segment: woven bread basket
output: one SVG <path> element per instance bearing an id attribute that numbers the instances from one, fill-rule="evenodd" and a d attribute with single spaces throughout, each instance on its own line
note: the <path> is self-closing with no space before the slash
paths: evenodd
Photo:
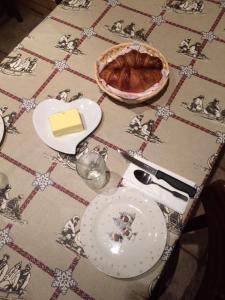
<path id="1" fill-rule="evenodd" d="M 123 98 L 120 96 L 112 93 L 112 91 L 108 90 L 107 87 L 102 84 L 101 79 L 99 76 L 99 71 L 98 69 L 99 63 L 107 63 L 110 58 L 113 57 L 122 50 L 130 45 L 135 44 L 133 43 L 123 43 L 112 47 L 106 51 L 100 56 L 95 65 L 95 75 L 97 83 L 101 90 L 103 91 L 111 97 L 115 99 L 124 103 L 131 104 L 136 104 L 141 103 L 148 100 L 153 97 L 157 94 L 163 89 L 166 84 L 168 80 L 168 75 L 165 80 L 161 80 L 160 84 L 157 89 L 149 93 L 134 99 Z M 146 49 L 148 53 L 152 56 L 158 57 L 162 61 L 163 67 L 164 70 L 169 72 L 169 68 L 167 60 L 165 58 L 160 51 L 145 43 L 138 43 L 138 44 Z"/>

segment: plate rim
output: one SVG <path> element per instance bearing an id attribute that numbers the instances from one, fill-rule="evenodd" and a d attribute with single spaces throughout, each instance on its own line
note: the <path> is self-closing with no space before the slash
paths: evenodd
<path id="1" fill-rule="evenodd" d="M 4 137 L 5 130 L 5 126 L 4 121 L 2 116 L 0 114 L 0 145 Z"/>
<path id="2" fill-rule="evenodd" d="M 131 278 L 136 277 L 147 272 L 151 269 L 157 264 L 161 257 L 166 246 L 167 241 L 168 237 L 168 232 L 165 218 L 163 214 L 163 213 L 158 205 L 155 201 L 153 197 L 149 196 L 148 196 L 137 189 L 130 187 L 123 186 L 121 187 L 113 188 L 106 192 L 101 193 L 97 195 L 96 196 L 90 203 L 88 207 L 86 209 L 81 219 L 80 231 L 81 233 L 81 240 L 83 244 L 82 237 L 82 231 L 86 230 L 86 226 L 82 226 L 84 225 L 84 221 L 88 214 L 88 212 L 94 205 L 98 201 L 99 197 L 100 199 L 105 196 L 110 196 L 110 194 L 114 191 L 113 195 L 116 193 L 118 193 L 123 190 L 129 190 L 131 191 L 136 190 L 134 191 L 140 194 L 146 199 L 146 198 L 150 201 L 151 205 L 155 206 L 158 211 L 159 211 L 163 221 L 164 239 L 163 243 L 162 252 L 160 252 L 160 255 L 154 263 L 154 264 L 149 267 L 145 268 L 142 272 L 137 272 L 134 274 L 125 276 L 116 274 L 116 272 L 109 272 L 100 267 L 99 264 L 94 263 L 94 259 L 90 258 L 90 257 L 89 253 L 86 253 L 87 256 L 91 264 L 97 269 L 107 275 L 116 278 L 122 278 L 120 279 Z M 104 207 L 104 208 L 112 203 L 112 199 L 108 200 L 105 205 L 101 206 L 101 208 Z M 86 246 L 84 244 L 84 252 Z"/>

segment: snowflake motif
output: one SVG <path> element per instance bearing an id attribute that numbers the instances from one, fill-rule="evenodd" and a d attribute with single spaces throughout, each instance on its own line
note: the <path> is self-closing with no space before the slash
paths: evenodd
<path id="1" fill-rule="evenodd" d="M 67 295 L 66 294 L 69 288 L 75 287 L 77 284 L 77 283 L 72 277 L 72 271 L 73 270 L 69 269 L 65 271 L 59 270 L 61 269 L 56 268 L 54 274 L 54 279 L 52 283 L 52 287 L 56 287 L 60 289 L 63 295 Z"/>
<path id="2" fill-rule="evenodd" d="M 0 230 L 0 249 L 6 244 L 7 244 L 13 241 L 11 237 L 9 235 L 9 230 L 8 228 L 4 228 L 6 229 Z"/>
<path id="3" fill-rule="evenodd" d="M 57 71 L 61 72 L 65 69 L 70 67 L 69 66 L 66 62 L 65 60 L 60 60 L 62 61 L 58 60 L 53 61 L 56 63 L 54 64 L 53 68 L 59 70 Z"/>
<path id="4" fill-rule="evenodd" d="M 30 99 L 28 99 L 24 98 L 23 100 L 22 98 L 22 103 L 20 107 L 23 108 L 28 112 L 36 107 L 35 99 L 34 98 Z"/>
<path id="5" fill-rule="evenodd" d="M 44 189 L 48 186 L 53 184 L 52 179 L 51 181 L 49 177 L 50 173 L 46 173 L 42 174 L 40 173 L 36 173 L 35 179 L 32 184 L 33 186 L 37 186 L 42 190 L 40 191 L 44 191 Z"/>
<path id="6" fill-rule="evenodd" d="M 159 26 L 163 23 L 165 22 L 165 21 L 161 15 L 157 16 L 153 16 L 151 17 L 152 21 L 152 23 L 153 23 Z"/>
<path id="7" fill-rule="evenodd" d="M 134 157 L 138 157 L 143 158 L 143 151 L 140 150 L 136 151 L 132 150 L 129 150 L 127 151 L 130 156 Z"/>
<path id="8" fill-rule="evenodd" d="M 180 67 L 181 71 L 180 69 L 179 74 L 184 75 L 185 75 L 189 78 L 191 78 L 192 75 L 197 73 L 190 64 L 189 66 L 186 65 L 181 65 Z"/>
<path id="9" fill-rule="evenodd" d="M 225 133 L 221 132 L 217 131 L 219 132 L 216 132 L 217 139 L 216 142 L 220 144 L 224 144 L 225 142 Z"/>
<path id="10" fill-rule="evenodd" d="M 174 246 L 166 245 L 163 253 L 161 259 L 163 261 L 167 261 L 169 258 L 173 250 Z"/>
<path id="11" fill-rule="evenodd" d="M 220 8 L 225 8 L 225 1 L 224 0 L 220 0 Z"/>
<path id="12" fill-rule="evenodd" d="M 175 114 L 171 111 L 170 112 L 170 108 L 167 104 L 167 106 L 158 106 L 156 114 L 156 116 L 161 117 L 166 120 L 171 116 Z"/>
<path id="13" fill-rule="evenodd" d="M 209 40 L 207 41 L 212 42 L 216 37 L 216 35 L 211 31 L 207 32 L 203 31 L 202 33 L 201 31 L 202 36 L 201 39 L 205 40 Z"/>
<path id="14" fill-rule="evenodd" d="M 117 0 L 107 0 L 108 4 L 112 6 L 113 7 L 117 6 L 118 4 L 119 6 L 119 1 Z"/>
<path id="15" fill-rule="evenodd" d="M 95 32 L 93 27 L 89 27 L 91 28 L 84 28 L 82 32 L 81 31 L 81 36 L 84 37 L 86 36 L 87 38 L 91 38 L 91 37 L 96 35 L 96 32 Z"/>
<path id="16" fill-rule="evenodd" d="M 23 48 L 24 47 L 22 43 L 19 43 L 14 49 L 13 51 L 15 52 Z"/>

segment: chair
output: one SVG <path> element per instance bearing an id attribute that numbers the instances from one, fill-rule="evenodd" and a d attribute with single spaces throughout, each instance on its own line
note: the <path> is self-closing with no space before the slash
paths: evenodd
<path id="1" fill-rule="evenodd" d="M 225 300 L 225 181 L 221 180 L 218 180 L 204 188 L 200 197 L 205 211 L 205 215 L 194 218 L 188 222 L 183 231 L 183 233 L 201 229 L 208 226 L 208 260 L 206 270 L 199 289 L 194 300 Z M 172 276 L 175 270 L 179 255 L 179 243 L 177 243 L 174 251 L 170 258 L 167 262 L 163 272 L 152 293 L 149 300 L 158 300 L 168 286 Z"/>
<path id="2" fill-rule="evenodd" d="M 18 22 L 22 22 L 23 20 L 23 19 L 18 9 L 17 2 L 16 0 L 0 0 L 0 15 L 1 15 L 6 12 L 9 17 L 16 18 Z"/>

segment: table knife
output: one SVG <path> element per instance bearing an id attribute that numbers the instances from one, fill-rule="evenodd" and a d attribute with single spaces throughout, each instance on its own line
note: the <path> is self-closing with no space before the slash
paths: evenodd
<path id="1" fill-rule="evenodd" d="M 195 195 L 197 190 L 196 188 L 189 185 L 170 175 L 169 175 L 162 171 L 156 169 L 146 164 L 132 156 L 128 153 L 124 151 L 118 150 L 118 151 L 123 157 L 137 166 L 145 170 L 156 177 L 158 179 L 159 179 L 163 180 L 176 189 L 182 191 L 186 193 L 191 197 L 195 197 L 193 196 Z"/>

